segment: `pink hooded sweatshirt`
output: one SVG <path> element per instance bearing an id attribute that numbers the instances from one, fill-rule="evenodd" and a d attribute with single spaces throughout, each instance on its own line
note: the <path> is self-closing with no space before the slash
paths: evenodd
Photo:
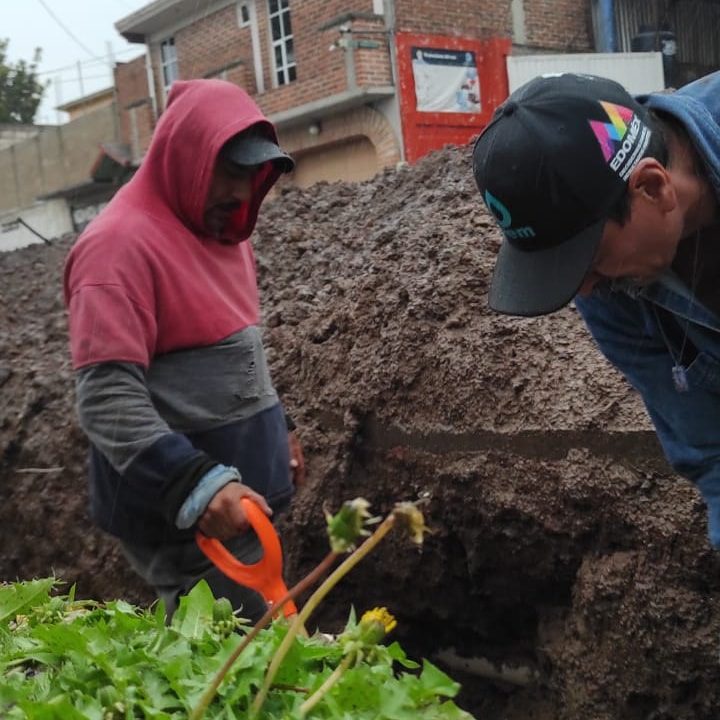
<path id="1" fill-rule="evenodd" d="M 148 153 L 132 180 L 118 192 L 105 210 L 89 225 L 69 254 L 65 267 L 64 290 L 69 313 L 72 361 L 75 369 L 105 362 L 129 362 L 147 368 L 154 356 L 182 349 L 209 346 L 257 322 L 259 311 L 253 251 L 247 239 L 253 230 L 261 203 L 281 171 L 269 162 L 255 177 L 251 200 L 236 211 L 222 239 L 211 237 L 203 227 L 205 205 L 216 160 L 221 147 L 233 136 L 259 123 L 276 142 L 274 129 L 248 95 L 234 84 L 216 80 L 175 81 L 168 96 L 167 108 L 156 127 Z"/>

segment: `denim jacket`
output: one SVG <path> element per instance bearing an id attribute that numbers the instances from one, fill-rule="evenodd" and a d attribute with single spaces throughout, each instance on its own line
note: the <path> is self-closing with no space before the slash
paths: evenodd
<path id="1" fill-rule="evenodd" d="M 624 281 L 598 287 L 588 298 L 576 298 L 576 305 L 603 354 L 614 364 L 641 395 L 654 425 L 666 457 L 676 471 L 696 484 L 707 505 L 709 538 L 714 547 L 720 548 L 720 318 L 694 298 L 689 288 L 670 270 L 652 284 L 641 288 Z M 671 114 L 681 122 L 704 163 L 709 180 L 720 198 L 720 72 L 716 72 L 671 94 L 652 94 L 638 99 L 647 106 Z"/>

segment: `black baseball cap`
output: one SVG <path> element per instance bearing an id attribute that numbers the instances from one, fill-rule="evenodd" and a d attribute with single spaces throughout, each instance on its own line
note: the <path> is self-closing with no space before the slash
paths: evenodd
<path id="1" fill-rule="evenodd" d="M 651 135 L 647 111 L 617 82 L 593 76 L 565 73 L 535 78 L 515 91 L 497 111 L 474 145 L 473 172 L 482 197 L 504 233 L 489 293 L 489 305 L 496 311 L 513 315 L 534 316 L 550 313 L 563 307 L 576 295 L 592 265 L 608 214 L 625 190 L 630 173 L 646 153 Z"/>
<path id="2" fill-rule="evenodd" d="M 292 158 L 286 153 L 258 126 L 253 126 L 247 130 L 234 136 L 223 147 L 221 151 L 224 157 L 230 162 L 243 166 L 258 166 L 270 161 L 276 164 L 283 173 L 290 173 L 294 168 L 295 164 Z"/>

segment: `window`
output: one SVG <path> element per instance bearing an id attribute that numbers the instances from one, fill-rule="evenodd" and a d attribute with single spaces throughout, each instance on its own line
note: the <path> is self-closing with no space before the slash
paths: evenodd
<path id="1" fill-rule="evenodd" d="M 251 20 L 250 10 L 248 2 L 241 2 L 238 7 L 238 13 L 239 23 L 240 27 L 246 27 L 250 26 Z"/>
<path id="2" fill-rule="evenodd" d="M 179 78 L 179 71 L 176 48 L 174 38 L 171 37 L 161 42 L 160 46 L 163 83 L 164 90 L 166 95 L 172 83 Z"/>
<path id="3" fill-rule="evenodd" d="M 275 74 L 275 84 L 278 86 L 290 83 L 296 79 L 296 67 L 294 53 L 293 39 L 290 16 L 289 0 L 268 0 L 268 5 L 271 34 L 272 55 Z"/>

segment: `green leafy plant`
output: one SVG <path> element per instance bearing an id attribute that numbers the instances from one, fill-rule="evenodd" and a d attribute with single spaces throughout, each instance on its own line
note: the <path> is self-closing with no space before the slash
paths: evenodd
<path id="1" fill-rule="evenodd" d="M 368 611 L 358 623 L 353 612 L 344 631 L 334 639 L 320 633 L 307 638 L 302 632 L 302 610 L 292 624 L 281 618 L 250 629 L 223 599 L 216 600 L 203 581 L 182 599 L 170 625 L 166 625 L 164 608 L 142 609 L 121 600 L 104 603 L 76 600 L 73 588 L 67 595 L 58 594 L 59 582 L 50 578 L 0 585 L 0 717 L 15 720 L 170 720 L 192 717 L 232 720 L 253 716 L 265 719 L 336 718 L 404 720 L 414 718 L 464 720 L 471 717 L 452 702 L 460 686 L 429 662 L 413 663 L 397 643 L 382 644 L 397 622 L 384 608 Z M 359 561 L 403 517 L 421 540 L 425 522 L 398 506 L 378 527 L 326 580 L 323 597 L 348 569 L 350 560 Z M 346 551 L 355 546 L 343 520 Z M 365 521 L 356 524 L 357 536 L 365 534 Z M 281 602 L 270 611 L 269 617 L 278 612 Z"/>

